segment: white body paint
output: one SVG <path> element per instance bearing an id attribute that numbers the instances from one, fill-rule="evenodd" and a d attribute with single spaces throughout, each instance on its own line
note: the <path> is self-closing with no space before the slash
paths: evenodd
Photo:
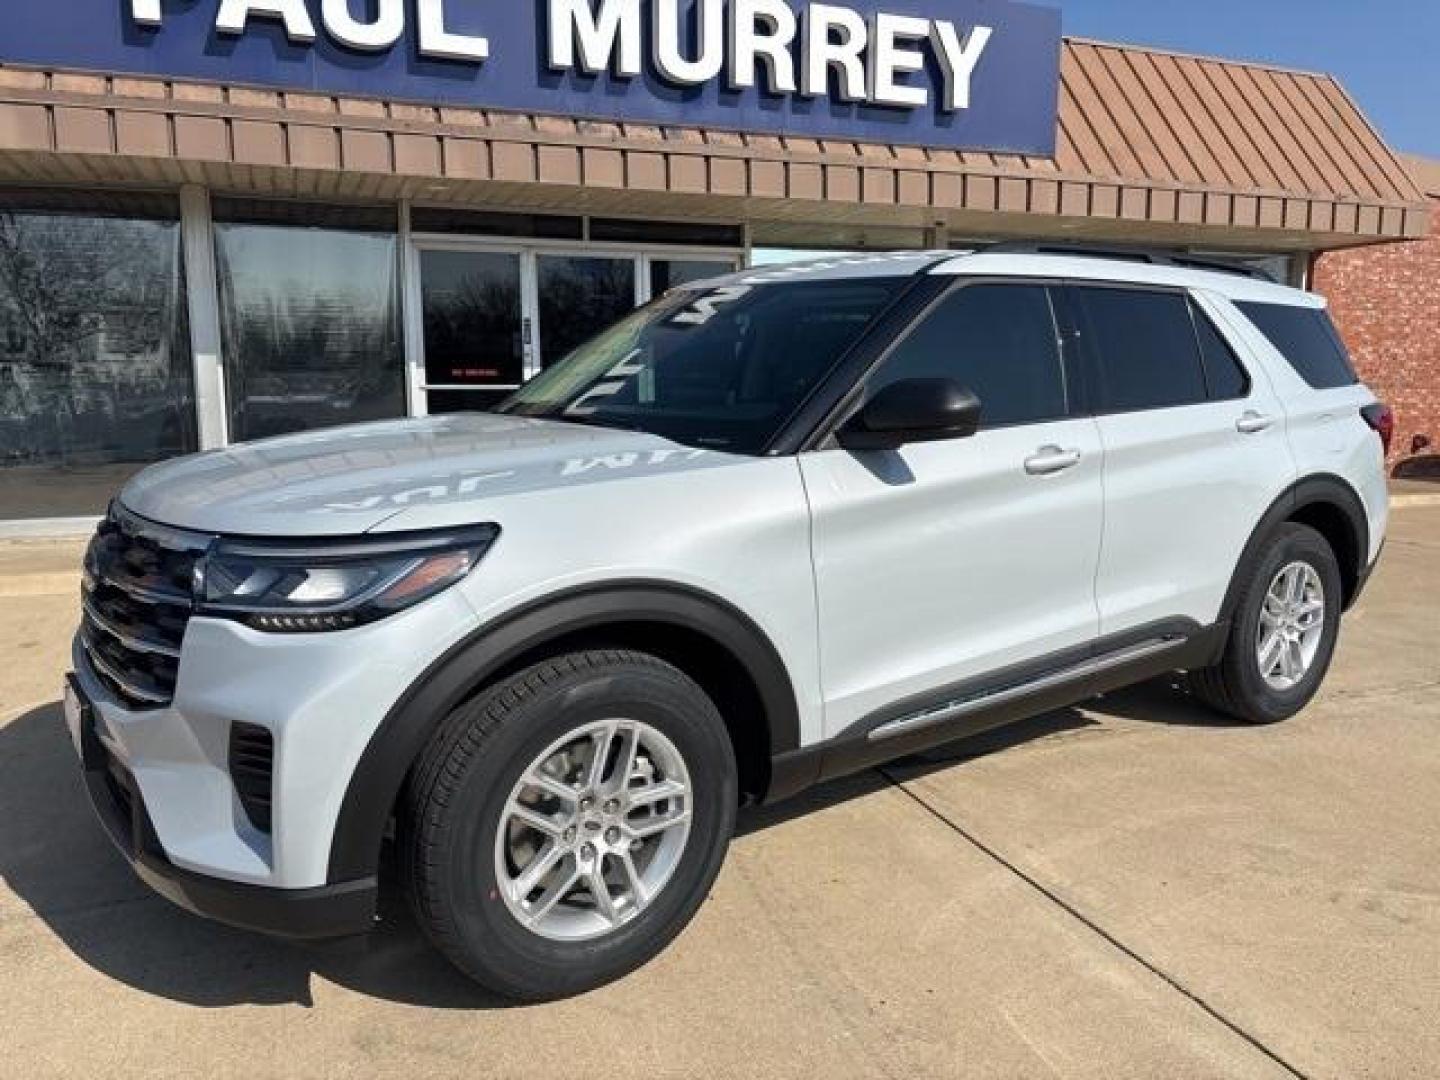
<path id="1" fill-rule="evenodd" d="M 507 614 L 574 587 L 637 579 L 706 592 L 744 614 L 773 646 L 790 678 L 804 747 L 824 741 L 886 704 L 1164 618 L 1214 623 L 1245 540 L 1266 508 L 1297 478 L 1323 473 L 1345 478 L 1367 507 L 1373 561 L 1386 531 L 1386 492 L 1380 443 L 1357 413 L 1371 397 L 1364 387 L 1311 391 L 1233 305 L 1238 300 L 1317 306 L 1320 299 L 1243 277 L 1091 259 L 1026 255 L 916 256 L 912 252 L 737 274 L 717 287 L 752 290 L 808 277 L 855 279 L 910 274 L 1123 282 L 1185 288 L 1222 329 L 1253 378 L 1250 399 L 1119 416 L 1087 417 L 984 431 L 973 438 L 906 446 L 892 454 L 904 471 L 886 475 L 855 453 L 829 447 L 793 456 L 745 457 L 685 447 L 655 435 L 498 415 L 470 415 L 368 424 L 263 441 L 156 465 L 130 481 L 119 497 L 126 509 L 152 521 L 201 533 L 288 537 L 375 536 L 494 522 L 502 532 L 476 570 L 454 587 L 395 616 L 346 632 L 274 635 L 200 616 L 188 622 L 173 703 L 147 712 L 130 710 L 103 687 L 77 650 L 75 665 L 109 746 L 134 775 L 167 856 L 183 868 L 233 880 L 293 889 L 325 883 L 331 836 L 351 773 L 387 712 L 456 642 Z M 225 764 L 225 735 L 235 720 L 265 726 L 275 734 L 275 829 L 264 837 L 243 822 Z M 1081 451 L 1081 466 L 1055 477 L 1027 476 L 1021 462 L 1047 442 Z M 1268 410 L 1280 420 L 1258 438 L 1237 435 L 1235 420 L 1244 409 Z"/>

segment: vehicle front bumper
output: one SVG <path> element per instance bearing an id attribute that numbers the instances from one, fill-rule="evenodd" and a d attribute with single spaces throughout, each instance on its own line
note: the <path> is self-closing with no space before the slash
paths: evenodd
<path id="1" fill-rule="evenodd" d="M 95 729 L 95 712 L 75 674 L 67 675 L 66 721 L 83 765 L 86 788 L 95 813 L 118 850 L 143 882 L 170 901 L 196 914 L 237 927 L 290 938 L 325 938 L 367 932 L 375 922 L 377 882 L 374 877 L 304 889 L 285 889 L 232 881 L 179 868 L 166 857 L 137 784 L 127 768 L 104 746 Z"/>
<path id="2" fill-rule="evenodd" d="M 375 881 L 356 872 L 332 877 L 328 861 L 351 777 L 390 707 L 452 642 L 472 630 L 478 620 L 469 604 L 452 590 L 383 621 L 346 631 L 315 634 L 265 634 L 226 620 L 192 617 L 186 628 L 173 700 L 160 707 L 138 708 L 119 698 L 96 673 L 77 637 L 70 684 L 86 708 L 66 710 L 96 813 L 138 875 L 156 890 L 185 907 L 224 922 L 291 937 L 339 936 L 369 927 L 374 915 Z M 230 771 L 230 732 L 239 723 L 267 729 L 273 740 L 270 828 L 257 828 L 243 807 Z M 377 863 L 381 837 L 374 837 Z"/>

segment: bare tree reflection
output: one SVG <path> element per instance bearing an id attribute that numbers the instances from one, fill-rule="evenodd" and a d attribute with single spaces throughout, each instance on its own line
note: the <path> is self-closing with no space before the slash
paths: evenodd
<path id="1" fill-rule="evenodd" d="M 626 258 L 542 256 L 539 261 L 539 305 L 543 362 L 547 367 L 563 358 L 576 347 L 628 314 L 635 306 L 634 261 Z"/>
<path id="2" fill-rule="evenodd" d="M 79 465 L 140 464 L 194 448 L 193 391 L 177 223 L 171 222 L 0 210 L 0 465 L 63 468 Z"/>
<path id="3" fill-rule="evenodd" d="M 222 224 L 215 228 L 222 311 L 222 347 L 231 389 L 232 436 L 247 439 L 330 425 L 400 416 L 405 412 L 397 265 L 397 241 L 394 235 L 262 225 Z"/>

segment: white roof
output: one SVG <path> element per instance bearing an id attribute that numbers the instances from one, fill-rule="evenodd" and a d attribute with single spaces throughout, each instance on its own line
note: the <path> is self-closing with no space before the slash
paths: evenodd
<path id="1" fill-rule="evenodd" d="M 1165 286 L 1195 289 L 1219 294 L 1231 300 L 1277 303 L 1295 306 L 1324 307 L 1324 300 L 1317 295 L 1241 273 L 1144 262 L 1121 257 L 981 251 L 961 254 L 929 269 L 929 273 L 940 275 L 971 275 L 1023 277 Z"/>
<path id="2" fill-rule="evenodd" d="M 1241 273 L 1145 262 L 1138 257 L 992 251 L 943 251 L 876 252 L 825 258 L 755 268 L 682 286 L 687 289 L 742 285 L 752 286 L 796 282 L 879 279 L 927 274 L 956 276 L 1021 277 L 1178 287 L 1212 292 L 1233 300 L 1289 304 L 1293 306 L 1324 307 L 1321 297 Z"/>

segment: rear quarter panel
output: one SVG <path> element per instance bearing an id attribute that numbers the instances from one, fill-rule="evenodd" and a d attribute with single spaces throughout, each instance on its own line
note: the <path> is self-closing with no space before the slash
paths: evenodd
<path id="1" fill-rule="evenodd" d="M 1366 562 L 1372 562 L 1378 554 L 1388 524 L 1388 494 L 1383 446 L 1361 415 L 1361 409 L 1377 400 L 1372 391 L 1362 383 L 1330 389 L 1312 389 L 1273 345 L 1233 304 L 1221 297 L 1211 295 L 1209 306 L 1225 323 L 1227 333 L 1242 340 L 1253 357 L 1265 368 L 1286 415 L 1286 430 L 1298 477 L 1333 475 L 1345 481 L 1356 491 L 1365 507 L 1369 526 L 1369 549 Z"/>

